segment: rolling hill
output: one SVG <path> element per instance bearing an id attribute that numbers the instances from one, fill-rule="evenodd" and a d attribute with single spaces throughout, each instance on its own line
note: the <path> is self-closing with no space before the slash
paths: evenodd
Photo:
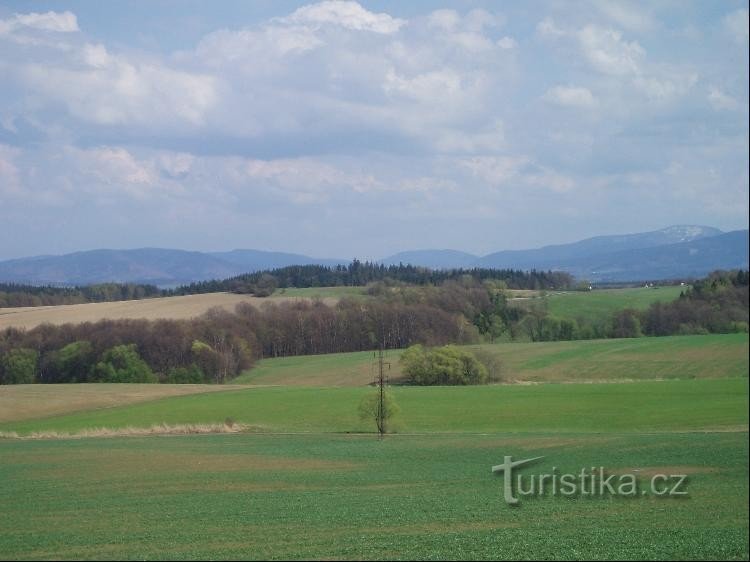
<path id="1" fill-rule="evenodd" d="M 402 263 L 438 269 L 482 267 L 499 269 L 542 270 L 560 270 L 593 282 L 612 281 L 617 282 L 700 277 L 716 269 L 748 268 L 748 230 L 725 233 L 711 226 L 671 226 L 657 231 L 625 235 L 600 236 L 572 243 L 527 250 L 500 251 L 481 257 L 455 250 L 422 250 L 402 252 L 379 261 L 386 265 Z M 295 265 L 318 264 L 328 266 L 347 263 L 347 260 L 321 259 L 298 254 L 245 249 L 211 253 L 169 249 L 144 248 L 129 250 L 98 250 L 78 252 L 59 256 L 40 256 L 0 261 L 0 282 L 24 283 L 38 285 L 83 285 L 107 282 L 148 283 L 166 287 L 197 281 L 229 278 L 240 274 Z"/>

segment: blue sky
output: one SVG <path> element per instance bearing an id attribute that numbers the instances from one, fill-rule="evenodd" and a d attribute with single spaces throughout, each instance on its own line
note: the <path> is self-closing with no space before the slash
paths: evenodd
<path id="1" fill-rule="evenodd" d="M 625 1 L 437 2 L 170 2 L 3 2 L 0 14 L 0 259 L 99 248 L 167 247 L 206 250 L 250 248 L 299 252 L 320 257 L 377 258 L 412 248 L 453 248 L 480 254 L 577 240 L 589 236 L 652 230 L 674 224 L 703 224 L 730 230 L 748 226 L 748 2 Z"/>

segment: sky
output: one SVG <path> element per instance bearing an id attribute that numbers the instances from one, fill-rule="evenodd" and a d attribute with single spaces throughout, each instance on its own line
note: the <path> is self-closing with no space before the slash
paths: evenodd
<path id="1" fill-rule="evenodd" d="M 449 248 L 479 254 L 576 241 L 590 236 L 648 231 L 678 224 L 699 224 L 730 230 L 748 228 L 748 2 L 735 0 L 577 1 L 310 2 L 157 0 L 102 2 L 0 0 L 0 259 L 102 248 L 162 247 L 209 251 L 242 248 L 296 252 L 316 257 L 378 259 L 406 249 Z"/>

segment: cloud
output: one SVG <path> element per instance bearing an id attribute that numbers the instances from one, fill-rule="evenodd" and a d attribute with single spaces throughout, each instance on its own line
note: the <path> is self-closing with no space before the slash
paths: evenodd
<path id="1" fill-rule="evenodd" d="M 104 46 L 87 44 L 73 56 L 86 66 L 73 64 L 52 66 L 44 63 L 28 63 L 18 68 L 18 74 L 27 89 L 52 101 L 62 102 L 72 115 L 84 121 L 104 125 L 137 125 L 149 128 L 166 124 L 200 125 L 217 100 L 217 83 L 211 75 L 176 70 L 155 61 L 136 61 L 120 56 L 109 54 Z"/>
<path id="2" fill-rule="evenodd" d="M 536 24 L 536 34 L 544 38 L 557 38 L 565 36 L 567 33 L 556 24 L 552 18 L 548 16 Z"/>
<path id="3" fill-rule="evenodd" d="M 713 85 L 709 90 L 708 98 L 709 102 L 714 109 L 718 111 L 722 110 L 731 111 L 736 111 L 741 108 L 741 104 L 734 98 L 725 93 Z"/>
<path id="4" fill-rule="evenodd" d="M 591 5 L 609 20 L 626 29 L 637 32 L 645 32 L 653 30 L 656 25 L 653 17 L 649 11 L 649 5 L 642 2 L 634 2 L 623 0 L 595 0 Z"/>
<path id="5" fill-rule="evenodd" d="M 15 160 L 20 151 L 17 149 L 8 145 L 0 144 L 0 195 L 7 196 L 14 196 L 22 194 L 21 175 Z"/>
<path id="6" fill-rule="evenodd" d="M 384 13 L 374 13 L 367 10 L 356 2 L 330 0 L 315 4 L 303 6 L 284 19 L 293 23 L 315 25 L 334 25 L 358 31 L 368 31 L 383 34 L 394 34 L 407 22 Z"/>
<path id="7" fill-rule="evenodd" d="M 742 45 L 748 43 L 750 33 L 749 30 L 750 25 L 749 20 L 750 14 L 748 9 L 739 9 L 725 16 L 724 23 L 730 34 L 736 42 Z"/>
<path id="8" fill-rule="evenodd" d="M 614 75 L 635 74 L 640 73 L 640 65 L 645 53 L 644 49 L 636 42 L 627 42 L 622 39 L 622 34 L 616 30 L 602 28 L 595 25 L 587 25 L 577 34 L 583 54 L 592 66 L 601 72 Z"/>
<path id="9" fill-rule="evenodd" d="M 747 108 L 747 67 L 737 66 L 735 38 L 746 41 L 746 33 L 730 31 L 743 14 L 701 19 L 702 9 L 683 9 L 674 4 L 584 3 L 542 3 L 539 10 L 510 9 L 507 15 L 455 5 L 453 10 L 367 8 L 354 2 L 309 4 L 257 20 L 257 10 L 218 10 L 195 29 L 182 28 L 168 39 L 149 35 L 174 23 L 171 9 L 154 9 L 152 25 L 115 36 L 82 5 L 75 13 L 95 28 L 73 33 L 79 26 L 6 17 L 0 24 L 0 74 L 0 213 L 25 235 L 33 225 L 59 225 L 60 231 L 81 233 L 66 249 L 90 243 L 91 223 L 111 235 L 99 243 L 168 244 L 226 246 L 228 238 L 301 251 L 299 239 L 332 255 L 353 255 L 366 245 L 379 257 L 384 242 L 399 250 L 403 240 L 450 245 L 468 249 L 479 243 L 492 252 L 506 244 L 548 243 L 558 235 L 586 237 L 614 227 L 686 220 L 689 215 L 724 228 L 742 222 L 747 213 L 736 202 L 747 194 L 747 123 L 740 118 Z M 354 231 L 369 218 L 387 236 L 336 239 L 336 230 Z M 109 227 L 126 214 L 145 226 L 125 232 Z M 692 25 L 702 36 L 700 45 L 677 31 Z M 664 171 L 664 162 L 681 162 L 686 167 L 679 175 Z M 436 219 L 454 217 L 455 229 L 435 229 Z M 681 200 L 681 189 L 689 183 L 695 194 Z M 39 235 L 33 252 L 48 251 Z M 6 240 L 5 251 L 22 252 Z M 685 181 L 703 166 L 708 172 Z M 721 208 L 705 204 L 713 196 Z"/>
<path id="10" fill-rule="evenodd" d="M 589 89 L 584 87 L 561 86 L 557 86 L 548 90 L 543 97 L 546 100 L 557 105 L 581 108 L 589 108 L 597 105 L 597 101 Z"/>
<path id="11" fill-rule="evenodd" d="M 11 18 L 3 20 L 0 19 L 0 34 L 8 33 L 18 29 L 28 28 L 32 29 L 62 33 L 70 33 L 80 31 L 78 25 L 76 15 L 69 11 L 61 12 L 56 12 L 50 11 L 45 13 L 40 13 L 16 14 Z"/>

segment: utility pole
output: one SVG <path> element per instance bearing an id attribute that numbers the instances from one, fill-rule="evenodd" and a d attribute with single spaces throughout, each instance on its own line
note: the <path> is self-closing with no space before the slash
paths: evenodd
<path id="1" fill-rule="evenodd" d="M 378 375 L 377 382 L 379 389 L 379 397 L 377 423 L 379 433 L 379 437 L 381 440 L 386 432 L 385 390 L 386 378 L 384 368 L 385 363 L 390 369 L 390 364 L 384 362 L 384 356 L 383 345 L 381 344 L 378 350 Z"/>

